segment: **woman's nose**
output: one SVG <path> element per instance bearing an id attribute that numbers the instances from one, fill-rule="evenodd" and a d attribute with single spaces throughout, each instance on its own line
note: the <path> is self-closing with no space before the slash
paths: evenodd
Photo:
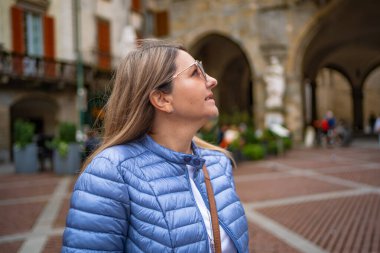
<path id="1" fill-rule="evenodd" d="M 207 74 L 207 83 L 206 81 L 207 85 L 208 86 L 206 87 L 211 89 L 217 86 L 218 83 L 216 79 L 213 77 Z"/>

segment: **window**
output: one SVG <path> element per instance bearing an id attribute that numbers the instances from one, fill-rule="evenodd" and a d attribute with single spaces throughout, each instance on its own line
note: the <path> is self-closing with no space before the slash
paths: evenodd
<path id="1" fill-rule="evenodd" d="M 153 35 L 159 37 L 165 36 L 169 35 L 169 29 L 168 12 L 166 11 L 148 11 L 145 20 L 145 31 L 147 35 Z"/>
<path id="2" fill-rule="evenodd" d="M 12 41 L 13 51 L 15 54 L 13 60 L 13 71 L 18 74 L 34 75 L 38 73 L 50 76 L 55 76 L 55 67 L 54 63 L 55 51 L 54 24 L 54 18 L 46 15 L 45 16 L 43 11 L 33 10 L 24 6 L 13 5 L 11 6 L 12 28 Z M 36 57 L 44 59 L 42 61 L 35 58 Z M 37 62 L 40 61 L 41 64 Z"/>
<path id="3" fill-rule="evenodd" d="M 43 38 L 42 19 L 40 15 L 29 12 L 25 12 L 24 18 L 25 20 L 25 37 L 26 53 L 31 56 L 35 56 L 39 57 L 43 56 Z"/>
<path id="4" fill-rule="evenodd" d="M 55 50 L 54 25 L 54 18 L 43 14 L 26 10 L 16 5 L 11 7 L 12 24 L 12 37 L 13 51 L 18 54 L 25 54 L 32 56 L 54 58 Z"/>

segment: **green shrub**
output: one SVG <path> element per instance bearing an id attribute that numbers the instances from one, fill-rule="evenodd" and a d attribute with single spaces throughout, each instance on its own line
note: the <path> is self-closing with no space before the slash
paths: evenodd
<path id="1" fill-rule="evenodd" d="M 35 125 L 32 123 L 19 119 L 15 121 L 14 126 L 14 139 L 16 147 L 23 148 L 28 144 L 33 142 L 33 138 L 35 129 Z"/>
<path id="2" fill-rule="evenodd" d="M 245 146 L 244 146 L 242 150 L 243 156 L 251 160 L 258 160 L 264 158 L 264 149 L 261 145 L 257 144 L 249 144 Z"/>
<path id="3" fill-rule="evenodd" d="M 58 138 L 62 141 L 68 143 L 76 142 L 76 128 L 75 124 L 68 122 L 62 122 L 59 126 L 59 133 Z"/>
<path id="4" fill-rule="evenodd" d="M 271 140 L 269 141 L 268 142 L 267 149 L 267 153 L 270 154 L 274 154 L 274 155 L 278 154 L 278 150 L 277 141 L 275 140 Z"/>
<path id="5" fill-rule="evenodd" d="M 56 149 L 61 156 L 64 157 L 68 154 L 69 143 L 73 143 L 76 142 L 76 128 L 75 124 L 68 122 L 61 122 L 59 126 L 59 132 L 57 137 L 53 139 L 52 144 L 51 143 L 52 148 Z"/>
<path id="6" fill-rule="evenodd" d="M 292 146 L 292 141 L 290 137 L 287 137 L 283 138 L 284 149 L 287 150 L 291 148 Z"/>
<path id="7" fill-rule="evenodd" d="M 246 124 L 246 125 L 250 126 L 252 125 L 251 118 L 249 113 L 245 111 L 242 112 L 238 111 L 234 111 L 236 112 L 226 114 L 228 113 L 220 114 L 219 117 L 219 124 L 222 125 L 226 124 L 229 125 L 236 125 L 236 126 L 242 123 Z"/>
<path id="8" fill-rule="evenodd" d="M 258 143 L 258 138 L 256 136 L 254 129 L 250 127 L 248 127 L 245 132 L 242 133 L 242 138 L 244 139 L 245 143 L 249 144 L 253 144 Z"/>
<path id="9" fill-rule="evenodd" d="M 242 139 L 238 138 L 236 139 L 229 144 L 228 149 L 229 151 L 233 152 L 241 149 L 241 140 Z"/>
<path id="10" fill-rule="evenodd" d="M 216 145 L 216 136 L 214 132 L 201 131 L 199 134 L 199 137 L 203 140 L 212 144 Z"/>
<path id="11" fill-rule="evenodd" d="M 268 141 L 275 140 L 277 137 L 271 130 L 267 129 L 266 128 L 263 132 L 263 134 L 262 139 Z"/>

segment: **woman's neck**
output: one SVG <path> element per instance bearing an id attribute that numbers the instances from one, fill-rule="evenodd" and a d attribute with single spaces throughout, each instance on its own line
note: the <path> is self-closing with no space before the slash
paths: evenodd
<path id="1" fill-rule="evenodd" d="M 150 135 L 154 140 L 155 141 L 162 146 L 175 151 L 178 152 L 190 154 L 192 153 L 191 146 L 191 142 L 192 138 L 177 138 L 179 137 L 175 133 L 171 134 L 161 133 L 163 134 L 157 133 L 150 133 Z"/>
<path id="2" fill-rule="evenodd" d="M 167 148 L 178 152 L 190 154 L 192 153 L 191 146 L 192 140 L 194 136 L 198 130 L 198 128 L 189 123 L 170 122 L 154 121 L 153 125 L 152 130 L 149 134 L 157 143 Z"/>

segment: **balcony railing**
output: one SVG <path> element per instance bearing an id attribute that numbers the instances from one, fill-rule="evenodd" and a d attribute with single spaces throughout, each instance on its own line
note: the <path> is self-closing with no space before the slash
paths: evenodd
<path id="1" fill-rule="evenodd" d="M 55 83 L 70 83 L 74 84 L 76 81 L 76 62 L 60 61 L 54 59 L 11 53 L 4 51 L 0 51 L 0 76 L 7 76 L 14 80 L 30 80 Z M 101 69 L 97 66 L 93 66 L 86 64 L 83 66 L 84 70 L 84 83 L 90 85 L 94 80 L 98 74 L 97 73 L 101 70 L 103 74 L 105 69 Z M 111 73 L 111 68 L 106 71 Z"/>
<path id="2" fill-rule="evenodd" d="M 70 82 L 74 82 L 76 77 L 76 67 L 75 62 L 71 62 L 57 61 L 57 60 L 18 54 L 3 52 L 0 55 L 0 74 L 9 76 L 13 78 L 28 78 L 49 80 L 53 81 L 58 79 L 64 81 Z"/>

